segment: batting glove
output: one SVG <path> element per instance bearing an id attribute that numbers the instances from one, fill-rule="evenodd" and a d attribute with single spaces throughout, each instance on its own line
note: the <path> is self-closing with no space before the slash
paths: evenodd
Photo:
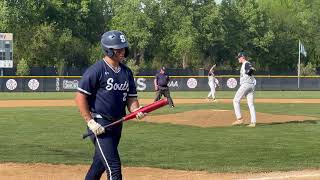
<path id="1" fill-rule="evenodd" d="M 101 124 L 97 123 L 94 119 L 90 119 L 92 120 L 89 120 L 87 124 L 89 128 L 95 135 L 99 135 L 105 132 L 105 129 Z"/>
<path id="2" fill-rule="evenodd" d="M 148 113 L 138 112 L 136 115 L 136 119 L 139 120 L 143 119 L 147 114 Z M 135 110 L 133 111 L 136 111 L 142 108 L 142 106 L 141 106 Z"/>
<path id="3" fill-rule="evenodd" d="M 146 115 L 148 113 L 139 112 L 138 114 L 137 112 L 136 119 L 139 120 L 143 119 Z"/>

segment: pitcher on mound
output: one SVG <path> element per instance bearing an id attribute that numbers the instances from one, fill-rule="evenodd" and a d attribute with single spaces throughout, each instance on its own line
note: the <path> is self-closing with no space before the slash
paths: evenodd
<path id="1" fill-rule="evenodd" d="M 256 81 L 253 75 L 255 69 L 247 59 L 247 56 L 245 52 L 240 52 L 237 57 L 240 64 L 241 63 L 242 65 L 240 71 L 240 86 L 235 95 L 233 102 L 234 109 L 237 120 L 231 124 L 234 125 L 238 125 L 243 124 L 243 118 L 241 114 L 240 106 L 240 102 L 242 98 L 242 97 L 246 96 L 247 98 L 247 102 L 250 112 L 251 117 L 251 121 L 248 127 L 255 127 L 256 125 L 256 114 L 254 104 L 254 91 L 256 83 Z"/>

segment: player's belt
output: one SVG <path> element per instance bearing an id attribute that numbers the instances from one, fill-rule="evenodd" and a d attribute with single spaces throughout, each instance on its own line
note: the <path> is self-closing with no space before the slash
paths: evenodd
<path id="1" fill-rule="evenodd" d="M 160 91 L 161 90 L 168 89 L 168 86 L 159 86 Z"/>
<path id="2" fill-rule="evenodd" d="M 102 119 L 103 118 L 100 114 L 96 113 L 91 113 L 91 114 L 93 118 L 97 118 Z"/>
<path id="3" fill-rule="evenodd" d="M 110 121 L 114 121 L 118 119 L 116 119 L 111 117 L 112 116 L 97 114 L 99 113 L 91 113 L 92 117 L 98 119 L 105 119 Z"/>

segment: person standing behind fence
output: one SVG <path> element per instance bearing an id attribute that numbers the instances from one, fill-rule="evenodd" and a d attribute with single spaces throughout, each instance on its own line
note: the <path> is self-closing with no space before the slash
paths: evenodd
<path id="1" fill-rule="evenodd" d="M 247 96 L 247 102 L 250 112 L 251 117 L 251 121 L 248 127 L 255 127 L 256 125 L 256 114 L 254 104 L 254 91 L 256 83 L 256 81 L 253 75 L 255 69 L 247 59 L 247 56 L 245 52 L 240 52 L 237 57 L 240 64 L 241 63 L 242 64 L 240 72 L 240 86 L 235 95 L 234 99 L 233 100 L 233 104 L 235 113 L 237 120 L 231 125 L 238 125 L 243 124 L 243 118 L 241 114 L 240 107 L 240 102 L 243 96 Z"/>
<path id="2" fill-rule="evenodd" d="M 214 102 L 215 100 L 216 102 L 215 92 L 216 94 L 216 87 L 220 86 L 219 85 L 219 81 L 215 78 L 214 69 L 216 66 L 216 65 L 215 63 L 209 71 L 208 76 L 208 84 L 210 88 L 210 92 L 208 94 L 207 99 L 208 101 L 211 96 Z"/>
<path id="3" fill-rule="evenodd" d="M 170 91 L 168 85 L 170 79 L 169 75 L 165 73 L 166 68 L 165 67 L 161 67 L 160 72 L 155 75 L 154 84 L 155 89 L 156 93 L 156 97 L 155 97 L 154 101 L 157 101 L 161 99 L 162 95 L 163 95 L 168 98 L 169 106 L 173 108 L 174 106 L 173 100 L 172 99 L 170 95 Z"/>

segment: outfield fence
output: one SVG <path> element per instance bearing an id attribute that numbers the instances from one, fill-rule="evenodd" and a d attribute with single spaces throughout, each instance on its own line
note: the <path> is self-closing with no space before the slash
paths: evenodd
<path id="1" fill-rule="evenodd" d="M 76 90 L 80 81 L 81 76 L 0 76 L 1 93 L 2 92 L 71 92 Z M 298 87 L 298 76 L 255 76 L 257 81 L 256 90 L 264 90 L 277 91 L 281 90 L 285 91 L 302 90 L 310 91 L 315 90 L 320 90 L 320 76 L 304 76 L 300 77 L 299 88 Z M 168 85 L 172 91 L 205 91 L 209 90 L 208 81 L 207 76 L 171 76 L 171 78 Z M 233 91 L 239 87 L 239 76 L 229 75 L 224 75 L 222 76 L 216 76 L 220 84 L 218 90 L 229 91 Z M 153 84 L 154 76 L 136 76 L 135 81 L 138 91 L 154 91 L 154 86 Z"/>

